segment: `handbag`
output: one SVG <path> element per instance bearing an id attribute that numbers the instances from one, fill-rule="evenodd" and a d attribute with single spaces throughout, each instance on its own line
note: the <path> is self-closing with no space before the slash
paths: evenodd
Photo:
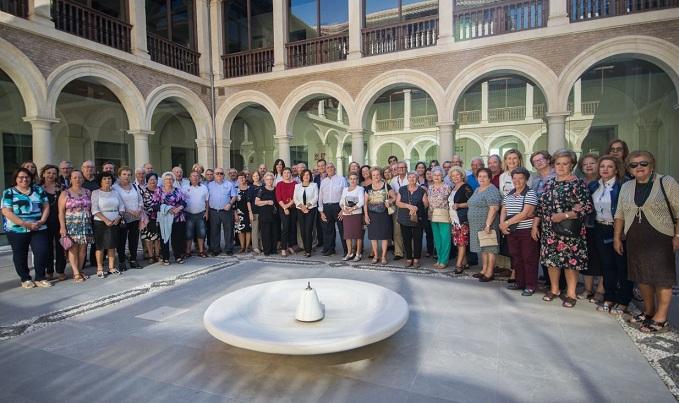
<path id="1" fill-rule="evenodd" d="M 478 234 L 479 241 L 480 247 L 488 247 L 497 246 L 499 245 L 497 237 L 497 234 L 495 230 L 491 230 L 489 234 L 484 231 L 479 231 Z"/>
<path id="2" fill-rule="evenodd" d="M 660 187 L 667 206 L 673 224 L 676 224 L 677 220 L 674 214 L 672 207 L 670 203 L 663 184 L 663 180 L 665 176 L 660 177 Z"/>
<path id="3" fill-rule="evenodd" d="M 523 196 L 520 212 L 522 212 L 525 206 L 525 200 L 529 189 L 526 187 L 521 193 L 522 198 Z M 511 233 L 515 232 L 518 227 L 519 223 L 514 223 L 516 224 L 511 224 L 508 228 L 509 232 Z M 505 217 L 505 220 L 508 220 L 517 215 L 518 214 L 512 214 L 514 215 L 509 215 Z M 515 189 L 511 190 L 507 196 L 509 196 L 515 194 Z"/>
<path id="4" fill-rule="evenodd" d="M 450 214 L 448 209 L 434 208 L 432 213 L 431 222 L 440 223 L 450 223 Z"/>
<path id="5" fill-rule="evenodd" d="M 552 221 L 552 228 L 554 232 L 558 235 L 566 237 L 575 238 L 580 237 L 583 221 L 577 218 L 575 219 L 569 219 L 556 223 Z"/>
<path id="6" fill-rule="evenodd" d="M 406 208 L 399 208 L 398 213 L 397 220 L 399 224 L 406 226 L 413 227 L 418 225 L 419 221 L 419 212 L 414 215 L 410 214 L 410 209 Z M 409 193 L 406 187 L 406 191 L 408 194 L 408 204 L 412 205 L 412 198 L 410 192 Z"/>
<path id="7" fill-rule="evenodd" d="M 72 247 L 74 243 L 72 239 L 67 235 L 60 237 L 59 242 L 63 248 L 64 250 L 68 250 Z"/>

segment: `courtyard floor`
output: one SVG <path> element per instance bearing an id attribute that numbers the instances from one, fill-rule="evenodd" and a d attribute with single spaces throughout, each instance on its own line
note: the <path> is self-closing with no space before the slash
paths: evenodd
<path id="1" fill-rule="evenodd" d="M 48 289 L 20 289 L 9 255 L 0 256 L 0 402 L 189 402 L 268 401 L 417 402 L 440 401 L 471 402 L 675 402 L 679 396 L 679 337 L 675 330 L 656 336 L 645 335 L 616 318 L 595 311 L 594 305 L 580 300 L 574 309 L 563 309 L 558 301 L 544 303 L 539 292 L 530 298 L 505 289 L 506 282 L 480 283 L 467 274 L 460 277 L 432 270 L 429 259 L 421 270 L 408 270 L 397 264 L 378 266 L 317 257 L 268 258 L 248 256 L 189 259 L 185 265 L 153 265 L 102 280 L 94 277 L 82 284 L 64 281 Z M 292 356 L 263 354 L 232 347 L 210 336 L 201 323 L 204 310 L 218 297 L 246 286 L 275 280 L 314 277 L 334 277 L 372 282 L 400 293 L 410 304 L 410 317 L 404 328 L 387 340 L 351 351 L 319 356 Z M 677 317 L 676 297 L 672 317 Z"/>

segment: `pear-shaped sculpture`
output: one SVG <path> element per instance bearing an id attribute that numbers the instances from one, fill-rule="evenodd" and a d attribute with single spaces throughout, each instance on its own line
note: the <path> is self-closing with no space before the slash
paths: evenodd
<path id="1" fill-rule="evenodd" d="M 316 291 L 310 286 L 310 282 L 308 282 L 308 286 L 302 292 L 299 304 L 296 311 L 295 320 L 302 322 L 314 322 L 322 320 L 324 317 L 324 307 L 319 300 Z"/>

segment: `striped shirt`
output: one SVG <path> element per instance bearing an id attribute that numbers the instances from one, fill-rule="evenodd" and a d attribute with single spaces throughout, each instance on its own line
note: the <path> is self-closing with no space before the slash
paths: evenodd
<path id="1" fill-rule="evenodd" d="M 537 193 L 533 190 L 528 190 L 525 196 L 520 193 L 515 192 L 507 195 L 503 201 L 503 206 L 505 207 L 508 219 L 515 215 L 520 214 L 524 207 L 524 204 L 529 205 L 537 206 L 538 202 Z M 521 221 L 516 228 L 517 230 L 524 229 L 530 229 L 532 225 L 532 219 L 530 217 Z"/>

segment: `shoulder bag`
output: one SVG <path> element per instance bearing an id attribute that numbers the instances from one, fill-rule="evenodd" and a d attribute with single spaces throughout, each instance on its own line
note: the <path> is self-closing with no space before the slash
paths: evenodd
<path id="1" fill-rule="evenodd" d="M 519 214 L 522 212 L 525 206 L 525 202 L 526 196 L 529 190 L 527 186 L 526 187 L 521 193 L 522 198 L 523 197 L 522 201 L 522 205 Z M 509 229 L 510 234 L 511 233 L 515 232 L 518 227 L 519 223 L 514 223 L 516 224 L 511 224 L 508 229 Z M 508 220 L 512 218 L 518 214 L 513 214 L 515 215 L 510 215 L 506 216 L 505 220 Z M 507 196 L 514 195 L 515 193 L 515 189 L 512 189 Z"/>
<path id="2" fill-rule="evenodd" d="M 670 203 L 664 187 L 663 180 L 665 176 L 664 176 L 660 178 L 660 187 L 669 211 L 670 216 L 673 224 L 676 224 L 677 220 L 674 214 L 672 207 Z"/>

